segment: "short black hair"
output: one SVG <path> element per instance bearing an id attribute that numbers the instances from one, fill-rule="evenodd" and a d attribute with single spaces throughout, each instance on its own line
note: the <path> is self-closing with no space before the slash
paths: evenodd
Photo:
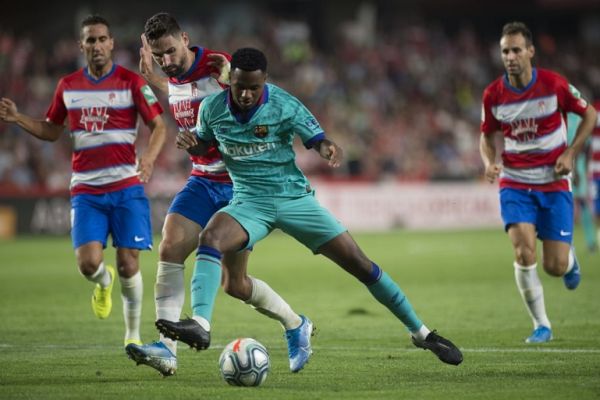
<path id="1" fill-rule="evenodd" d="M 267 73 L 267 60 L 265 54 L 261 51 L 257 49 L 253 48 L 240 48 L 233 53 L 231 61 L 231 70 L 240 69 L 244 71 L 253 71 L 260 70 Z"/>
<path id="2" fill-rule="evenodd" d="M 81 21 L 81 30 L 88 26 L 100 24 L 104 25 L 108 28 L 109 34 L 110 36 L 110 25 L 107 19 L 99 15 L 93 14 L 95 15 L 89 15 Z"/>
<path id="3" fill-rule="evenodd" d="M 168 13 L 164 12 L 161 12 L 154 15 L 147 20 L 144 27 L 144 34 L 148 40 L 157 40 L 164 36 L 170 35 L 174 37 L 181 33 L 181 29 L 178 23 L 174 17 Z"/>
<path id="4" fill-rule="evenodd" d="M 509 35 L 522 34 L 526 41 L 526 45 L 529 46 L 533 44 L 533 36 L 529 28 L 522 22 L 516 21 L 505 24 L 502 30 L 502 37 Z"/>

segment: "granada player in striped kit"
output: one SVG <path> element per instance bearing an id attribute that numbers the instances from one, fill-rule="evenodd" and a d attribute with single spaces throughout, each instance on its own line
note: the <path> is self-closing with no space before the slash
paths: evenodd
<path id="1" fill-rule="evenodd" d="M 592 134 L 590 162 L 589 164 L 590 171 L 594 185 L 594 191 L 593 195 L 594 199 L 594 212 L 596 219 L 597 233 L 597 242 L 600 243 L 600 100 L 597 100 L 593 103 L 595 108 L 599 114 Z"/>
<path id="2" fill-rule="evenodd" d="M 198 236 L 214 213 L 228 204 L 232 197 L 232 183 L 220 153 L 214 144 L 201 156 L 191 151 L 192 171 L 187 183 L 172 201 L 163 227 L 155 289 L 156 325 L 161 332 L 160 341 L 142 345 L 132 344 L 125 348 L 130 357 L 139 364 L 147 365 L 157 370 L 164 376 L 174 375 L 177 368 L 177 350 L 175 338 L 198 350 L 207 349 L 210 344 L 211 320 L 215 298 L 222 281 L 227 294 L 242 300 L 260 312 L 280 322 L 286 332 L 290 370 L 296 373 L 303 368 L 311 355 L 310 340 L 314 327 L 308 318 L 296 314 L 284 299 L 267 284 L 259 279 L 246 274 L 249 250 L 225 253 L 222 260 L 223 272 L 220 264 L 199 265 L 200 259 L 196 260 L 191 283 L 192 318 L 179 320 L 185 300 L 184 261 L 198 246 Z M 158 13 L 146 21 L 140 53 L 140 69 L 144 77 L 168 96 L 169 106 L 179 129 L 178 141 L 195 126 L 199 107 L 205 97 L 222 91 L 229 79 L 229 54 L 191 45 L 188 34 L 182 30 L 174 17 L 167 13 Z M 153 74 L 153 58 L 167 76 L 163 77 Z M 229 274 L 228 269 L 241 272 Z"/>
<path id="3" fill-rule="evenodd" d="M 103 254 L 109 233 L 116 251 L 116 263 L 120 281 L 126 331 L 124 344 L 141 343 L 139 331 L 143 291 L 142 276 L 139 270 L 139 251 L 152 249 L 152 237 L 149 204 L 142 185 L 151 178 L 154 162 L 162 147 L 166 134 L 161 107 L 151 89 L 139 75 L 113 63 L 111 56 L 115 44 L 107 20 L 100 16 L 90 16 L 82 20 L 79 45 L 88 66 L 60 79 L 45 120 L 37 120 L 18 112 L 15 103 L 3 97 L 0 106 L 0 120 L 15 123 L 40 140 L 56 141 L 64 134 L 65 120 L 73 142 L 71 193 L 71 234 L 79 270 L 84 277 L 96 285 L 92 299 L 92 308 L 98 318 L 103 319 L 109 316 L 112 306 L 111 293 L 115 278 L 115 268 L 104 263 Z M 151 130 L 151 136 L 147 148 L 137 161 L 134 143 L 136 139 L 138 113 Z"/>
<path id="4" fill-rule="evenodd" d="M 530 30 L 522 22 L 510 22 L 503 27 L 500 43 L 501 55 L 506 73 L 490 84 L 483 93 L 480 151 L 485 168 L 485 177 L 491 183 L 499 179 L 501 212 L 505 227 L 513 246 L 515 256 L 514 269 L 517 286 L 533 322 L 533 332 L 526 339 L 526 343 L 543 343 L 552 340 L 552 328 L 545 309 L 542 285 L 537 273 L 536 237 L 541 240 L 543 248 L 543 268 L 551 276 L 562 277 L 567 289 L 574 290 L 580 283 L 580 270 L 572 244 L 574 217 L 571 175 L 575 157 L 591 133 L 596 120 L 596 111 L 583 99 L 578 98 L 569 89 L 569 82 L 557 73 L 531 66 L 535 51 Z M 577 113 L 582 119 L 571 145 L 567 143 L 566 117 L 569 112 Z M 501 163 L 496 162 L 495 137 L 501 134 L 505 137 Z"/>

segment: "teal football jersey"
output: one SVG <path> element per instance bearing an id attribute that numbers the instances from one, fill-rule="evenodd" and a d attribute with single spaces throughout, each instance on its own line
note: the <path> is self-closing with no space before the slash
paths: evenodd
<path id="1" fill-rule="evenodd" d="M 229 89 L 207 97 L 201 104 L 195 131 L 199 138 L 205 141 L 216 141 L 233 182 L 234 198 L 265 196 L 270 197 L 297 197 L 311 192 L 308 180 L 296 165 L 293 144 L 294 137 L 298 134 L 305 145 L 324 133 L 318 122 L 308 109 L 295 97 L 275 85 L 266 84 L 261 102 L 243 118 L 233 113 L 229 104 Z"/>

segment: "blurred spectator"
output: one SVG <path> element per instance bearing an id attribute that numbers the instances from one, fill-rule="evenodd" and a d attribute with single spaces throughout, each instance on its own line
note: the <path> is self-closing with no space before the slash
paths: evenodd
<path id="1" fill-rule="evenodd" d="M 225 19 L 234 14 L 216 12 L 210 22 L 200 24 L 195 20 L 182 21 L 187 30 L 213 48 L 223 48 L 232 52 L 240 46 L 254 46 L 265 50 L 271 63 L 269 67 L 271 81 L 295 93 L 312 110 L 328 134 L 346 150 L 345 167 L 335 171 L 327 168 L 309 152 L 299 152 L 297 161 L 306 173 L 330 179 L 385 180 L 452 180 L 479 179 L 481 173 L 478 145 L 481 94 L 485 83 L 502 73 L 495 35 L 487 42 L 483 33 L 465 23 L 454 32 L 436 22 L 412 16 L 403 20 L 397 15 L 378 15 L 374 6 L 359 6 L 355 16 L 337 22 L 335 47 L 326 51 L 318 47 L 310 19 L 292 19 L 254 10 L 245 3 L 236 3 L 241 24 Z M 44 116 L 56 77 L 81 65 L 80 54 L 74 51 L 71 39 L 58 39 L 52 47 L 41 46 L 27 38 L 0 31 L 0 95 L 14 98 L 26 114 Z M 47 146 L 12 127 L 0 123 L 0 189 L 23 190 L 34 189 L 55 190 L 68 188 L 70 172 L 70 142 L 67 137 L 58 145 Z M 576 36 L 542 31 L 537 34 L 537 57 L 541 63 L 570 77 L 575 85 L 589 98 L 600 91 L 600 72 L 595 37 L 600 30 L 598 20 L 585 20 L 581 41 Z M 175 124 L 169 120 L 171 137 L 156 163 L 151 188 L 168 193 L 183 184 L 188 174 L 187 156 L 174 147 Z M 119 48 L 115 50 L 115 59 L 129 68 L 137 68 L 140 28 L 126 27 L 119 30 Z M 139 140 L 148 140 L 143 132 Z"/>

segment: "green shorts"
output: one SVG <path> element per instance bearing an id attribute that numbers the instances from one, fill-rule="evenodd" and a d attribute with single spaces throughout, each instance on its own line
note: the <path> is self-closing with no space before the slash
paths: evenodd
<path id="1" fill-rule="evenodd" d="M 290 235 L 310 249 L 315 254 L 319 247 L 346 231 L 345 227 L 326 209 L 321 206 L 316 199 L 313 192 L 304 196 L 290 198 L 266 197 L 247 199 L 248 198 L 233 199 L 229 205 L 219 210 L 232 216 L 248 233 L 249 238 L 246 248 L 250 248 L 256 243 L 265 237 L 272 231 L 277 228 Z"/>

